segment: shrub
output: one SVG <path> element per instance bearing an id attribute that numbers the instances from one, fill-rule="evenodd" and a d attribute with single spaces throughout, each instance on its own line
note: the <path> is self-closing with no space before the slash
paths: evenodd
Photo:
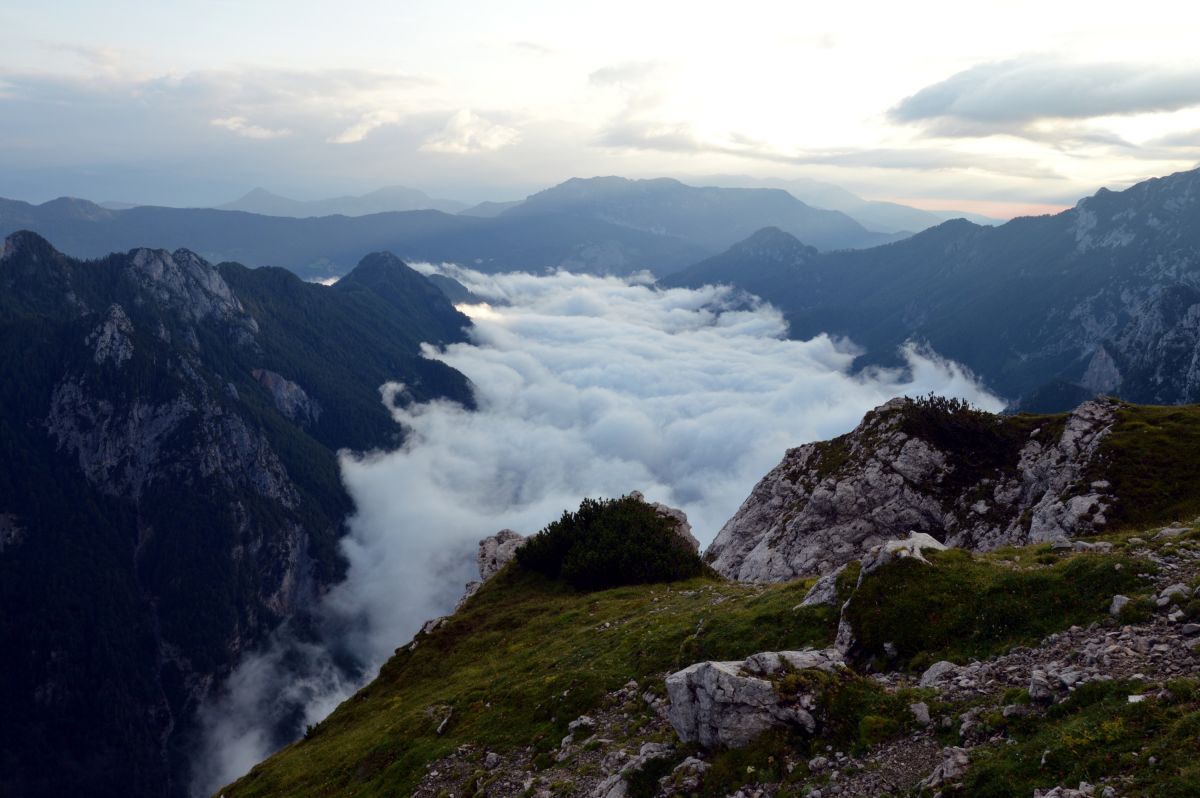
<path id="1" fill-rule="evenodd" d="M 657 512 L 653 507 L 637 498 L 627 496 L 618 499 L 604 500 L 584 499 L 577 512 L 565 512 L 559 520 L 550 524 L 517 550 L 516 560 L 521 568 L 563 581 L 580 590 L 589 591 L 629 585 L 682 580 L 712 573 L 677 531 L 675 522 Z"/>

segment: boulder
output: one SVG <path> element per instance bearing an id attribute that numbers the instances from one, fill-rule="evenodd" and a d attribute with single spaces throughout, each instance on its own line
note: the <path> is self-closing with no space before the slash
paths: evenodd
<path id="1" fill-rule="evenodd" d="M 920 786 L 931 789 L 956 782 L 964 777 L 970 765 L 970 756 L 967 749 L 960 747 L 947 747 L 942 750 L 942 760 L 930 775 L 922 782 Z"/>
<path id="2" fill-rule="evenodd" d="M 891 540 L 875 548 L 863 559 L 860 580 L 865 576 L 878 570 L 893 560 L 910 558 L 928 564 L 928 560 L 923 555 L 923 550 L 944 551 L 947 547 L 927 533 L 916 532 L 910 530 L 906 539 L 900 540 Z"/>
<path id="3" fill-rule="evenodd" d="M 786 669 L 805 670 L 814 668 L 829 672 L 845 667 L 841 655 L 834 649 L 764 652 L 742 661 L 696 663 L 667 677 L 666 684 L 670 703 L 668 719 L 683 742 L 696 742 L 705 747 L 725 746 L 741 747 L 771 727 L 790 726 L 812 734 L 817 729 L 814 714 L 819 696 L 811 692 L 785 697 L 781 696 L 769 677 L 780 674 Z"/>
<path id="4" fill-rule="evenodd" d="M 922 675 L 919 681 L 919 687 L 926 688 L 935 686 L 940 682 L 946 679 L 955 677 L 959 671 L 960 667 L 954 663 L 947 661 L 939 661 L 930 666 Z"/>

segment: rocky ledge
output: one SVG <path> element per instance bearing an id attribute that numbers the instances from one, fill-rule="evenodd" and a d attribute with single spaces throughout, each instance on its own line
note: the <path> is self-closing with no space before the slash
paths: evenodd
<path id="1" fill-rule="evenodd" d="M 926 401 L 897 398 L 870 412 L 853 432 L 839 438 L 794 448 L 761 480 L 734 516 L 723 526 L 705 557 L 723 577 L 746 581 L 780 581 L 828 573 L 888 540 L 905 537 L 910 530 L 928 534 L 947 545 L 985 551 L 1002 546 L 1063 540 L 1103 530 L 1113 499 L 1108 481 L 1086 479 L 1115 417 L 1116 401 L 1088 401 L 1062 420 L 1029 421 L 1035 417 L 1000 417 L 959 407 L 947 411 L 922 404 Z M 980 451 L 988 452 L 988 460 L 979 463 Z M 973 436 L 983 440 L 971 447 Z"/>

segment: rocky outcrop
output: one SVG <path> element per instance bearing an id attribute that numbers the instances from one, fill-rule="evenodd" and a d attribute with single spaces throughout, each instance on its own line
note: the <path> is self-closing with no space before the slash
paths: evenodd
<path id="1" fill-rule="evenodd" d="M 301 386 L 270 370 L 258 368 L 250 372 L 257 382 L 270 393 L 276 408 L 291 421 L 307 426 L 318 422 L 322 410 L 321 405 L 307 394 Z"/>
<path id="2" fill-rule="evenodd" d="M 477 562 L 481 581 L 485 581 L 503 568 L 515 555 L 518 548 L 525 542 L 526 538 L 510 529 L 504 529 L 499 532 L 480 541 L 477 556 Z"/>
<path id="3" fill-rule="evenodd" d="M 1102 399 L 1080 405 L 1061 425 L 1018 431 L 1012 419 L 975 420 L 994 441 L 989 443 L 992 460 L 980 467 L 977 449 L 954 450 L 953 435 L 941 436 L 914 421 L 916 406 L 911 399 L 894 399 L 869 413 L 856 430 L 840 438 L 790 449 L 780 464 L 762 479 L 733 517 L 721 529 L 705 557 L 725 577 L 748 581 L 777 581 L 827 573 L 891 539 L 901 539 L 916 531 L 946 545 L 982 550 L 1034 542 L 1062 540 L 1103 529 L 1113 500 L 1107 482 L 1084 480 L 1115 417 L 1115 403 Z"/>
<path id="4" fill-rule="evenodd" d="M 818 669 L 830 673 L 845 666 L 840 654 L 832 649 L 809 650 L 766 652 L 754 655 L 743 661 L 721 662 L 709 661 L 696 663 L 666 677 L 666 685 L 670 703 L 668 719 L 683 742 L 696 742 L 705 747 L 745 745 L 767 729 L 780 726 L 790 726 L 813 734 L 818 722 L 815 717 L 819 696 L 815 691 L 783 696 L 771 679 L 788 670 Z"/>
<path id="5" fill-rule="evenodd" d="M 122 365 L 133 357 L 133 345 L 132 338 L 134 331 L 132 323 L 121 305 L 113 303 L 109 308 L 106 318 L 86 339 L 85 343 L 94 347 L 93 362 L 99 365 L 109 362 L 116 366 Z"/>

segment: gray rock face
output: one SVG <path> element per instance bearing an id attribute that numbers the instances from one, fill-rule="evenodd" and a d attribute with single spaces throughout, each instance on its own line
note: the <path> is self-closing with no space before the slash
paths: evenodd
<path id="1" fill-rule="evenodd" d="M 322 409 L 319 403 L 308 395 L 300 385 L 285 378 L 276 372 L 264 369 L 253 369 L 251 373 L 255 380 L 270 393 L 277 409 L 288 419 L 304 425 L 315 424 L 319 419 Z"/>
<path id="2" fill-rule="evenodd" d="M 1083 484 L 1081 479 L 1114 420 L 1115 405 L 1103 399 L 1084 404 L 1071 414 L 1059 436 L 1037 429 L 1021 447 L 1010 466 L 982 476 L 965 489 L 951 478 L 965 466 L 951 453 L 902 429 L 908 399 L 894 399 L 868 414 L 858 428 L 835 441 L 810 444 L 789 450 L 781 463 L 761 480 L 734 516 L 722 527 L 705 557 L 724 577 L 746 581 L 766 582 L 827 573 L 891 539 L 903 539 L 911 532 L 928 534 L 947 545 L 983 550 L 1004 546 L 1058 540 L 1092 533 L 1104 527 L 1112 500 L 1107 483 Z"/>
<path id="3" fill-rule="evenodd" d="M 510 529 L 504 529 L 499 532 L 480 541 L 477 556 L 477 562 L 481 580 L 485 581 L 504 567 L 515 555 L 517 549 L 524 543 L 526 538 Z"/>
<path id="4" fill-rule="evenodd" d="M 257 322 L 246 313 L 240 301 L 214 267 L 190 251 L 181 249 L 173 253 L 162 250 L 141 249 L 134 252 L 129 274 L 136 283 L 162 305 L 169 307 L 195 322 L 213 318 L 228 322 L 236 322 L 248 333 L 255 333 L 258 329 Z"/>
<path id="5" fill-rule="evenodd" d="M 779 694 L 769 678 L 782 672 L 785 667 L 801 670 L 813 668 L 830 671 L 845 667 L 841 655 L 834 649 L 789 652 L 763 652 L 742 661 L 721 662 L 707 661 L 694 664 L 667 677 L 666 683 L 670 704 L 667 717 L 683 742 L 697 742 L 704 747 L 723 746 L 738 747 L 746 744 L 766 730 L 778 726 L 792 726 L 813 734 L 817 724 L 813 714 L 819 700 L 816 695 L 806 694 L 785 698 Z"/>
<path id="6" fill-rule="evenodd" d="M 120 304 L 112 304 L 109 309 L 106 318 L 84 342 L 94 347 L 93 361 L 98 365 L 108 362 L 119 367 L 133 357 L 133 343 L 131 339 L 134 331 L 132 323 Z"/>

